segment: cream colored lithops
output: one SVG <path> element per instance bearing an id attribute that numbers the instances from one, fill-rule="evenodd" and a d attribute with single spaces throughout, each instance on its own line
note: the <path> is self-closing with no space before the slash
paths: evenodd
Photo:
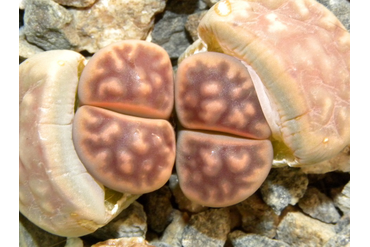
<path id="1" fill-rule="evenodd" d="M 175 104 L 177 116 L 183 128 L 188 129 L 179 131 L 177 141 L 176 169 L 181 189 L 189 199 L 204 206 L 221 207 L 233 205 L 245 199 L 254 193 L 262 184 L 271 168 L 273 153 L 272 145 L 269 139 L 271 132 L 260 106 L 257 95 L 247 68 L 236 58 L 221 53 L 209 52 L 203 52 L 184 59 L 178 68 L 175 83 Z"/>
<path id="2" fill-rule="evenodd" d="M 72 126 L 74 115 L 77 85 L 80 74 L 84 67 L 85 58 L 76 52 L 56 50 L 37 54 L 23 62 L 19 68 L 19 198 L 19 206 L 21 213 L 34 223 L 45 230 L 57 235 L 72 237 L 88 234 L 107 223 L 137 198 L 139 195 L 123 194 L 106 188 L 89 174 L 77 155 L 72 139 Z"/>
<path id="3" fill-rule="evenodd" d="M 258 0 L 222 0 L 213 6 L 203 18 L 198 28 L 203 47 L 206 46 L 208 51 L 216 51 L 228 54 L 240 59 L 248 66 L 265 116 L 272 131 L 275 158 L 274 165 L 280 165 L 303 166 L 321 162 L 329 159 L 341 152 L 350 143 L 350 39 L 349 33 L 335 16 L 323 6 L 314 0 L 280 0 L 276 1 Z M 196 51 L 193 47 L 187 51 Z M 190 56 L 186 53 L 183 57 Z"/>

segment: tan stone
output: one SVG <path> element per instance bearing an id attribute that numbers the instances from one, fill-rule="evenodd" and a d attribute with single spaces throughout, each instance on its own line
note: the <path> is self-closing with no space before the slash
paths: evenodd
<path id="1" fill-rule="evenodd" d="M 164 10 L 166 4 L 166 0 L 133 0 L 129 1 L 119 0 L 98 0 L 91 8 L 79 9 L 69 9 L 69 11 L 73 17 L 73 24 L 77 31 L 80 41 L 76 50 L 80 51 L 85 50 L 92 53 L 114 42 L 130 39 L 145 39 L 152 28 L 154 24 L 154 15 Z"/>

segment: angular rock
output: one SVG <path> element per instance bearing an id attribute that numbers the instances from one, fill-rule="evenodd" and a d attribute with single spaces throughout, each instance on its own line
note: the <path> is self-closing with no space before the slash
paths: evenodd
<path id="1" fill-rule="evenodd" d="M 55 2 L 61 5 L 65 6 L 78 7 L 76 8 L 88 7 L 95 3 L 98 0 L 52 0 Z"/>
<path id="2" fill-rule="evenodd" d="M 27 0 L 21 4 L 25 9 L 24 21 L 25 33 L 27 41 L 45 50 L 62 49 L 68 49 L 78 51 L 87 51 L 90 53 L 94 53 L 98 50 L 114 42 L 129 39 L 146 39 L 154 24 L 154 15 L 164 10 L 167 0 L 98 0 L 89 7 L 75 8 L 66 8 L 51 0 Z M 66 3 L 85 5 L 93 3 L 93 0 L 56 0 L 62 4 L 69 5 Z"/>
<path id="3" fill-rule="evenodd" d="M 331 238 L 330 238 L 328 242 L 325 243 L 324 247 L 350 247 L 351 237 L 351 236 L 350 215 L 344 215 L 337 224 L 336 224 L 334 229 L 337 234 Z"/>
<path id="4" fill-rule="evenodd" d="M 142 198 L 145 211 L 147 215 L 147 223 L 149 228 L 158 233 L 162 232 L 172 220 L 171 215 L 173 211 L 173 208 L 171 203 L 171 199 L 172 195 L 170 190 L 167 185 L 163 187 L 156 191 L 143 195 Z"/>
<path id="5" fill-rule="evenodd" d="M 77 32 L 80 39 L 78 46 L 76 50 L 81 51 L 86 50 L 91 53 L 93 53 L 110 44 L 118 41 L 130 39 L 146 39 L 150 30 L 153 28 L 154 22 L 154 15 L 164 10 L 166 2 L 165 0 L 132 0 L 128 1 L 122 0 L 99 0 L 89 8 L 77 9 L 70 8 L 69 11 L 73 17 L 73 24 Z"/>
<path id="6" fill-rule="evenodd" d="M 270 238 L 256 234 L 247 234 L 241 231 L 237 230 L 238 231 L 231 232 L 228 236 L 229 239 L 232 244 L 233 247 L 262 247 L 260 246 L 267 247 L 289 247 L 289 245 L 283 241 L 270 239 Z"/>
<path id="7" fill-rule="evenodd" d="M 24 28 L 20 28 L 19 31 L 19 56 L 20 62 L 21 62 L 30 57 L 32 57 L 31 56 L 44 51 L 38 47 L 27 42 L 24 33 Z"/>
<path id="8" fill-rule="evenodd" d="M 307 214 L 314 218 L 322 221 L 328 223 L 336 223 L 340 218 L 340 214 L 336 209 L 334 203 L 331 199 L 314 187 L 308 187 L 304 196 L 299 200 L 298 204 L 301 209 Z"/>
<path id="9" fill-rule="evenodd" d="M 29 0 L 25 2 L 24 27 L 24 33 L 27 41 L 45 50 L 62 49 L 72 49 L 76 47 L 80 40 L 72 23 L 73 18 L 70 12 L 63 7 L 50 0 Z"/>
<path id="10" fill-rule="evenodd" d="M 230 231 L 230 219 L 229 212 L 228 208 L 221 208 L 219 209 L 212 209 L 192 215 L 187 225 L 184 230 L 182 241 L 182 247 L 223 247 L 227 239 L 227 235 Z"/>
<path id="11" fill-rule="evenodd" d="M 343 188 L 340 193 L 335 194 L 333 200 L 334 198 L 334 203 L 343 213 L 344 214 L 350 214 L 350 182 L 348 182 Z"/>
<path id="12" fill-rule="evenodd" d="M 191 43 L 191 39 L 186 32 L 185 28 L 185 24 L 187 19 L 187 15 L 206 9 L 206 5 L 202 2 L 198 0 L 191 0 L 187 1 L 177 0 L 172 1 L 168 1 L 166 8 L 162 17 L 155 25 L 152 34 L 152 42 L 157 44 L 163 47 L 167 52 L 172 60 L 176 63 L 176 59 L 180 56 Z"/>
<path id="13" fill-rule="evenodd" d="M 160 239 L 149 243 L 157 247 L 167 246 L 172 247 L 182 247 L 181 242 L 182 237 L 186 224 L 187 226 L 188 217 L 186 214 L 181 212 L 177 210 L 173 210 L 171 218 L 172 218 L 172 222 L 168 225 Z"/>
<path id="14" fill-rule="evenodd" d="M 287 206 L 296 204 L 300 198 L 302 198 L 307 188 L 309 182 L 306 174 L 305 174 L 298 168 L 285 167 L 283 168 L 278 168 L 272 169 L 265 181 L 261 186 L 260 190 L 262 195 L 263 200 L 270 206 L 271 206 L 277 215 L 280 215 L 281 211 Z"/>
<path id="15" fill-rule="evenodd" d="M 349 215 L 344 215 L 340 220 L 335 226 L 336 235 L 332 237 L 329 241 L 325 243 L 324 247 L 349 247 L 350 245 L 350 219 Z"/>
<path id="16" fill-rule="evenodd" d="M 143 237 L 144 239 L 147 230 L 147 226 L 146 222 L 147 218 L 142 205 L 137 202 L 133 202 L 128 208 L 124 210 L 115 218 L 105 226 L 99 229 L 90 235 L 102 240 L 105 240 L 113 238 L 138 237 Z"/>
<path id="17" fill-rule="evenodd" d="M 277 234 L 276 239 L 281 240 L 293 247 L 310 247 L 323 246 L 330 239 L 336 234 L 334 226 L 309 217 L 299 212 L 288 212 L 281 221 L 277 229 Z"/>
<path id="18" fill-rule="evenodd" d="M 262 235 L 267 237 L 272 238 L 276 235 L 276 231 L 279 220 L 278 215 L 273 211 L 271 207 L 266 204 L 260 197 L 256 192 L 255 194 L 238 204 L 236 206 L 238 210 L 241 215 L 242 221 L 242 228 L 248 233 L 254 233 Z"/>

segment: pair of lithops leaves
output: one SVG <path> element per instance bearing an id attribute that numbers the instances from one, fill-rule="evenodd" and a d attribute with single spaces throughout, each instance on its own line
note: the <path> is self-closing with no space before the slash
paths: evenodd
<path id="1" fill-rule="evenodd" d="M 337 19 L 326 9 L 314 1 L 219 1 L 202 20 L 199 29 L 202 45 L 211 51 L 192 55 L 199 47 L 191 47 L 186 59 L 180 63 L 174 80 L 169 57 L 161 47 L 144 41 L 124 41 L 109 46 L 96 53 L 87 64 L 84 57 L 72 51 L 51 51 L 36 55 L 20 65 L 20 211 L 39 226 L 55 234 L 66 236 L 80 236 L 89 233 L 106 224 L 140 195 L 157 189 L 165 184 L 171 174 L 175 161 L 181 189 L 188 198 L 204 205 L 218 207 L 234 204 L 254 193 L 265 179 L 273 162 L 293 165 L 307 165 L 331 158 L 349 143 L 349 35 Z M 168 121 L 174 107 L 179 123 L 176 142 L 173 128 Z"/>

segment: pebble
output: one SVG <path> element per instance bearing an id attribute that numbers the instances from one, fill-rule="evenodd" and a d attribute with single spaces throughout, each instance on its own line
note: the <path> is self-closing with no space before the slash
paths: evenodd
<path id="1" fill-rule="evenodd" d="M 332 237 L 329 241 L 325 243 L 324 247 L 349 247 L 350 245 L 350 219 L 349 215 L 344 215 L 340 220 L 335 226 L 336 235 Z"/>
<path id="2" fill-rule="evenodd" d="M 185 24 L 187 20 L 187 16 L 192 13 L 206 9 L 207 7 L 205 3 L 199 0 L 191 1 L 174 0 L 168 2 L 165 9 L 164 14 L 154 27 L 152 34 L 152 42 L 157 44 L 163 47 L 167 52 L 175 64 L 177 63 L 177 59 L 185 50 L 192 42 L 191 38 L 187 32 L 186 33 Z"/>
<path id="3" fill-rule="evenodd" d="M 323 193 L 318 190 L 317 188 L 313 187 L 308 187 L 304 196 L 299 200 L 298 205 L 303 211 L 305 213 L 316 219 L 320 220 L 327 223 L 336 223 L 340 218 L 340 214 L 336 209 L 333 201 Z"/>
<path id="4" fill-rule="evenodd" d="M 79 38 L 75 29 L 71 24 L 72 22 L 72 14 L 65 8 L 50 0 L 29 0 L 25 2 L 24 27 L 24 33 L 27 41 L 32 44 L 45 50 L 66 49 L 73 49 L 79 44 Z"/>
<path id="5" fill-rule="evenodd" d="M 188 218 L 187 214 L 182 212 L 178 210 L 174 210 L 171 217 L 172 221 L 167 227 L 164 231 L 163 234 L 159 240 L 156 240 L 149 243 L 157 247 L 167 246 L 176 247 L 182 247 L 181 242 L 182 236 L 185 228 L 187 224 Z"/>
<path id="6" fill-rule="evenodd" d="M 343 213 L 344 214 L 350 214 L 350 182 L 348 182 L 343 188 L 339 194 L 338 192 L 335 196 L 334 194 L 334 203 Z"/>
<path id="7" fill-rule="evenodd" d="M 279 220 L 279 216 L 273 211 L 271 207 L 266 204 L 262 199 L 258 193 L 256 193 L 251 196 L 245 200 L 238 204 L 236 206 L 241 216 L 242 220 L 242 228 L 245 232 L 250 233 L 254 233 L 262 235 L 267 237 L 272 238 L 276 235 L 276 231 Z"/>
<path id="8" fill-rule="evenodd" d="M 337 233 L 335 231 L 334 225 L 325 223 L 307 216 L 300 212 L 288 212 L 281 221 L 277 229 L 277 234 L 276 239 L 283 241 L 290 245 L 292 247 L 311 247 L 322 246 Z"/>
<path id="9" fill-rule="evenodd" d="M 221 208 L 219 209 L 212 209 L 192 215 L 189 221 L 187 226 L 185 227 L 182 239 L 182 247 L 223 247 L 227 239 L 227 235 L 230 231 L 230 223 L 229 208 Z"/>
<path id="10" fill-rule="evenodd" d="M 228 237 L 233 247 L 262 247 L 260 246 L 267 247 L 289 247 L 289 245 L 283 241 L 270 239 L 270 238 L 256 234 L 247 234 L 241 231 L 237 230 L 233 232 L 231 232 L 228 236 Z"/>
<path id="11" fill-rule="evenodd" d="M 285 168 L 278 168 L 272 169 L 270 173 L 265 181 L 262 185 L 260 189 L 262 196 L 263 200 L 270 206 L 271 206 L 277 215 L 280 215 L 282 210 L 287 206 L 296 204 L 300 198 L 302 198 L 307 188 L 309 180 L 306 175 L 298 168 L 283 167 Z"/>
<path id="12" fill-rule="evenodd" d="M 20 6 L 24 9 L 24 31 L 27 41 L 45 50 L 62 49 L 68 49 L 81 52 L 86 51 L 90 53 L 94 53 L 104 47 L 114 42 L 130 39 L 146 39 L 154 24 L 154 16 L 164 10 L 166 4 L 166 0 L 145 0 L 141 1 L 131 0 L 128 1 L 100 0 L 91 5 L 92 0 L 59 0 L 60 4 L 71 6 L 74 8 L 67 8 L 51 0 L 30 0 L 21 2 Z M 85 7 L 77 8 L 75 5 L 82 5 Z"/>
<path id="13" fill-rule="evenodd" d="M 168 186 L 164 186 L 156 191 L 143 195 L 140 199 L 143 203 L 145 211 L 147 215 L 147 223 L 149 228 L 155 232 L 160 233 L 164 231 L 164 230 L 171 221 L 171 216 L 173 209 L 171 202 L 172 195 L 170 190 Z"/>

